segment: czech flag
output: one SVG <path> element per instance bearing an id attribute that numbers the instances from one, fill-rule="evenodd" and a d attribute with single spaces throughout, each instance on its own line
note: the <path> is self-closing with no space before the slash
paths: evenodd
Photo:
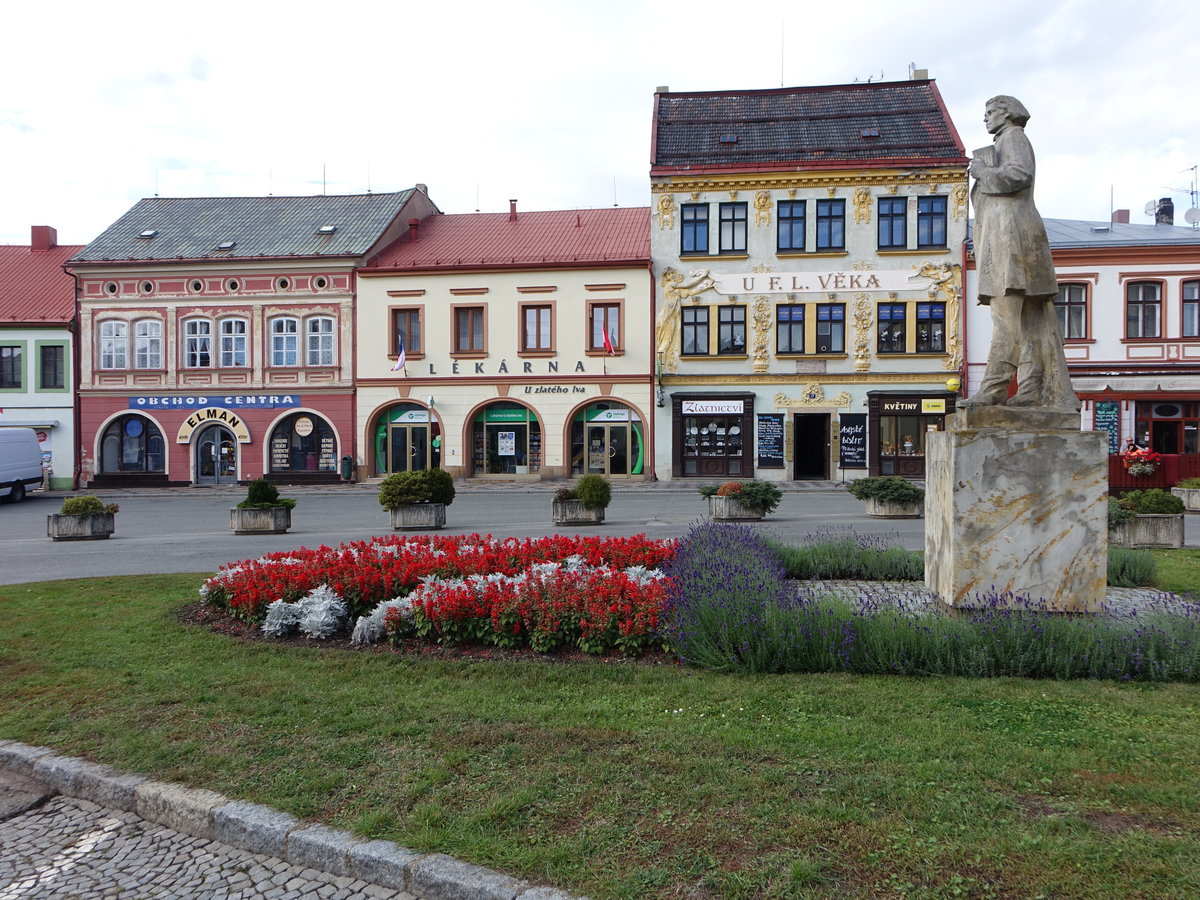
<path id="1" fill-rule="evenodd" d="M 395 363 L 392 367 L 392 371 L 399 371 L 404 370 L 406 376 L 406 355 L 404 341 L 404 337 L 401 332 L 398 336 L 398 357 Z"/>

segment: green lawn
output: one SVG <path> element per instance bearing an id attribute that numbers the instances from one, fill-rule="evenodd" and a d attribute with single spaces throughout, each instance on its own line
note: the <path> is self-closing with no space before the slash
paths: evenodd
<path id="1" fill-rule="evenodd" d="M 436 849 L 478 864 L 604 898 L 689 897 L 893 898 L 1177 898 L 1200 897 L 1200 686 L 829 676 L 724 677 L 664 664 L 418 661 L 394 654 L 264 645 L 177 624 L 176 609 L 194 597 L 202 576 L 170 575 L 0 586 L 0 735 L 265 804 L 417 849 Z"/>

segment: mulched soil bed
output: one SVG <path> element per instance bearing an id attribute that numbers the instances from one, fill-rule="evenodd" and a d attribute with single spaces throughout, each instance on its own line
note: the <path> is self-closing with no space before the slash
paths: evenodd
<path id="1" fill-rule="evenodd" d="M 394 653 L 421 659 L 461 660 L 474 662 L 497 661 L 523 661 L 547 664 L 570 664 L 591 663 L 652 665 L 681 665 L 675 656 L 661 651 L 649 651 L 637 657 L 624 657 L 616 654 L 599 656 L 584 653 L 577 650 L 543 654 L 526 649 L 507 649 L 477 645 L 443 645 L 417 639 L 407 639 L 397 648 L 386 642 L 365 647 L 351 646 L 349 629 L 335 637 L 323 641 L 310 639 L 301 634 L 280 638 L 267 638 L 260 627 L 229 616 L 224 610 L 199 600 L 183 606 L 178 613 L 178 620 L 185 625 L 205 628 L 217 634 L 253 642 L 286 646 L 373 653 Z"/>

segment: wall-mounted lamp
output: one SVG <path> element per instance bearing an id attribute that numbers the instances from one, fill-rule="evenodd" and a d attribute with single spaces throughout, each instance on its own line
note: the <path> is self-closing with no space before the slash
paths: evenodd
<path id="1" fill-rule="evenodd" d="M 656 397 L 656 405 L 661 408 L 661 407 L 665 407 L 665 393 L 664 389 L 660 386 L 657 390 Z"/>
<path id="2" fill-rule="evenodd" d="M 962 384 L 958 377 L 951 377 L 946 380 L 945 385 L 946 389 L 951 392 L 957 393 Z"/>
<path id="3" fill-rule="evenodd" d="M 432 396 L 427 396 L 427 404 L 431 409 L 434 405 L 435 398 Z"/>

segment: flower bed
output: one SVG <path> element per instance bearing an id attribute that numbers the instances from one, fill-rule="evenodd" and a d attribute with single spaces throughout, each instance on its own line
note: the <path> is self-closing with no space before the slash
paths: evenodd
<path id="1" fill-rule="evenodd" d="M 226 566 L 205 582 L 201 592 L 206 601 L 247 622 L 262 622 L 273 602 L 297 603 L 323 587 L 342 602 L 351 617 L 376 613 L 393 641 L 410 631 L 443 642 L 470 640 L 545 650 L 572 645 L 591 653 L 617 648 L 630 653 L 653 642 L 665 596 L 662 573 L 657 571 L 675 552 L 676 542 L 649 540 L 643 536 L 598 538 L 557 535 L 538 539 L 500 539 L 474 534 L 463 537 L 425 535 L 418 537 L 388 536 L 330 547 L 280 552 Z"/>

